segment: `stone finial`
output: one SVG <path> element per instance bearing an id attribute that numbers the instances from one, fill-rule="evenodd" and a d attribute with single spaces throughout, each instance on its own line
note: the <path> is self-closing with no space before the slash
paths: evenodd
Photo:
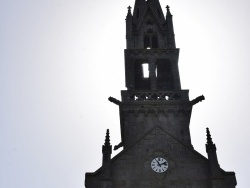
<path id="1" fill-rule="evenodd" d="M 128 16 L 132 16 L 131 9 L 133 7 L 130 6 L 126 8 L 128 9 L 127 17 Z"/>
<path id="2" fill-rule="evenodd" d="M 167 12 L 167 17 L 168 15 L 171 16 L 173 15 L 171 14 L 169 5 L 166 6 Z"/>
<path id="3" fill-rule="evenodd" d="M 132 17 L 131 8 L 131 6 L 130 6 L 126 8 L 128 9 L 128 11 L 126 19 L 127 21 L 127 19 Z"/>

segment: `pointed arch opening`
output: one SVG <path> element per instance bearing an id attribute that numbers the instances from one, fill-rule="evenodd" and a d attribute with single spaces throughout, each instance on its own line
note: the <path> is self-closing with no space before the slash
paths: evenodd
<path id="1" fill-rule="evenodd" d="M 158 48 L 158 38 L 156 32 L 155 33 L 152 29 L 148 29 L 148 30 L 144 35 L 144 49 Z"/>

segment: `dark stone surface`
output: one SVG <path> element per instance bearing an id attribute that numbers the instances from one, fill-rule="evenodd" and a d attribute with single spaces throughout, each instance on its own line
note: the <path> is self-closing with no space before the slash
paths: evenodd
<path id="1" fill-rule="evenodd" d="M 121 143 L 115 146 L 115 149 L 123 146 L 123 150 L 111 160 L 111 148 L 108 130 L 106 136 L 105 143 L 103 147 L 103 164 L 95 173 L 86 173 L 85 184 L 86 188 L 234 188 L 236 184 L 235 172 L 226 172 L 221 169 L 217 158 L 216 147 L 212 140 L 209 130 L 207 128 L 207 139 L 206 150 L 209 158 L 207 158 L 198 153 L 192 146 L 189 125 L 193 106 L 205 99 L 203 95 L 191 101 L 189 99 L 188 90 L 181 90 L 178 65 L 179 50 L 175 46 L 174 31 L 169 6 L 167 6 L 167 13 L 165 19 L 158 0 L 136 0 L 133 15 L 129 6 L 126 21 L 126 30 L 127 48 L 125 51 L 125 68 L 126 84 L 127 90 L 121 92 L 122 98 L 122 102 L 110 96 L 109 100 L 119 106 L 121 129 Z M 159 157 L 163 158 L 167 161 L 168 167 L 165 172 L 159 173 L 163 164 L 157 163 L 158 173 L 151 169 L 151 161 Z M 148 64 L 149 77 L 144 76 L 142 64 Z"/>

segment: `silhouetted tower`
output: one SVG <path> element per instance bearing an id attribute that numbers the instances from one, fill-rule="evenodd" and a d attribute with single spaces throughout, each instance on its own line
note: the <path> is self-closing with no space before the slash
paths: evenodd
<path id="1" fill-rule="evenodd" d="M 152 0 L 148 1 L 142 0 L 136 0 L 133 15 L 131 13 L 131 7 L 128 7 L 128 13 L 126 19 L 126 27 L 127 49 L 125 49 L 125 68 L 126 84 L 127 90 L 122 92 L 122 99 L 123 105 L 120 106 L 122 141 L 125 148 L 136 141 L 140 137 L 153 127 L 158 126 L 168 131 L 173 135 L 178 138 L 188 146 L 192 148 L 189 129 L 189 122 L 191 113 L 192 105 L 189 101 L 188 90 L 181 90 L 181 86 L 180 81 L 178 65 L 179 49 L 175 47 L 174 28 L 173 30 L 172 16 L 170 12 L 169 6 L 167 6 L 167 13 L 165 18 L 158 0 Z M 143 124 L 143 126 L 138 126 L 138 124 Z M 161 120 L 159 122 L 159 116 Z"/>
<path id="2" fill-rule="evenodd" d="M 153 188 L 163 188 L 167 187 L 174 188 L 178 187 L 207 188 L 232 188 L 236 186 L 236 181 L 234 172 L 226 172 L 220 168 L 217 158 L 215 145 L 212 142 L 209 130 L 207 130 L 207 143 L 206 147 L 208 155 L 208 159 L 203 156 L 194 150 L 191 141 L 189 126 L 192 109 L 195 104 L 205 99 L 202 95 L 193 100 L 189 101 L 188 90 L 181 90 L 178 64 L 179 50 L 176 46 L 171 12 L 169 6 L 166 7 L 166 16 L 164 16 L 160 4 L 158 0 L 136 0 L 134 5 L 133 14 L 129 5 L 126 20 L 126 35 L 127 47 L 125 50 L 125 76 L 127 90 L 121 91 L 122 100 L 120 101 L 112 97 L 109 100 L 119 106 L 120 118 L 121 142 L 114 147 L 115 150 L 123 147 L 122 151 L 110 160 L 111 148 L 109 141 L 109 132 L 107 132 L 105 144 L 103 147 L 103 166 L 93 173 L 86 173 L 85 187 L 90 188 Z"/>
<path id="3" fill-rule="evenodd" d="M 165 19 L 158 1 L 141 1 L 136 1 L 134 11 L 134 16 L 132 16 L 130 7 L 128 7 L 128 12 L 126 20 L 126 28 L 127 48 L 125 51 L 125 61 L 126 83 L 127 90 L 181 90 L 178 66 L 179 49 L 175 48 L 174 30 L 173 32 L 172 16 L 167 5 L 167 10 L 166 21 Z"/>

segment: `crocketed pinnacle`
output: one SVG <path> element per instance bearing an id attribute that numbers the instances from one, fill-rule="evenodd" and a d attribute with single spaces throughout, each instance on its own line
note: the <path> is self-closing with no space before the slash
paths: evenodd
<path id="1" fill-rule="evenodd" d="M 109 129 L 107 129 L 105 140 L 104 146 L 111 146 L 110 143 Z"/>
<path id="2" fill-rule="evenodd" d="M 209 128 L 206 128 L 207 138 L 207 144 L 213 144 L 213 143 L 210 133 Z"/>
<path id="3" fill-rule="evenodd" d="M 207 138 L 206 151 L 208 152 L 210 150 L 216 150 L 216 147 L 212 140 L 210 133 L 209 128 L 206 128 Z"/>

